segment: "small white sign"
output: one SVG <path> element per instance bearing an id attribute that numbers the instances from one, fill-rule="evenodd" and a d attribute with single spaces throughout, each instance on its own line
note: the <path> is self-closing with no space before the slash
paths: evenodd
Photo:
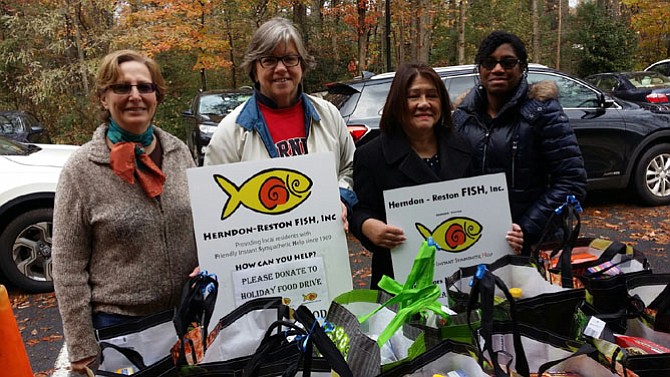
<path id="1" fill-rule="evenodd" d="M 290 305 L 294 303 L 316 303 L 328 298 L 328 289 L 322 257 L 316 257 L 316 252 L 311 252 L 277 257 L 273 260 L 261 261 L 262 266 L 255 267 L 233 272 L 233 282 L 235 289 L 235 302 L 237 306 L 251 299 L 263 297 L 275 297 L 280 296 L 284 298 L 284 303 Z"/>
<path id="2" fill-rule="evenodd" d="M 195 168 L 187 170 L 200 268 L 219 276 L 219 292 L 213 317 L 216 321 L 242 303 L 260 297 L 284 297 L 284 302 L 295 308 L 302 304 L 306 305 L 318 316 L 325 316 L 332 298 L 353 288 L 346 236 L 343 229 L 338 183 L 332 152 Z"/>
<path id="3" fill-rule="evenodd" d="M 500 173 L 387 190 L 384 193 L 387 223 L 403 228 L 406 238 L 405 243 L 391 250 L 395 279 L 403 284 L 410 271 L 415 257 L 423 241 L 432 236 L 438 247 L 435 258 L 434 282 L 442 289 L 441 302 L 446 303 L 446 289 L 443 278 L 450 276 L 461 267 L 465 267 L 492 262 L 507 254 L 513 253 L 505 238 L 512 225 L 505 175 Z"/>

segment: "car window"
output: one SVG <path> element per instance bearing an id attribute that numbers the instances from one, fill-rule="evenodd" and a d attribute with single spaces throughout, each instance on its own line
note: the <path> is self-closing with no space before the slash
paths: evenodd
<path id="1" fill-rule="evenodd" d="M 619 81 L 615 77 L 611 76 L 601 76 L 587 80 L 595 85 L 602 90 L 606 92 L 611 92 L 618 89 L 619 85 Z"/>
<path id="2" fill-rule="evenodd" d="M 0 133 L 5 134 L 17 134 L 21 132 L 21 124 L 15 121 L 8 116 L 0 115 Z"/>
<path id="3" fill-rule="evenodd" d="M 367 118 L 381 115 L 388 92 L 389 92 L 391 81 L 389 80 L 381 83 L 374 83 L 366 85 L 359 99 L 353 115 L 358 118 Z"/>
<path id="4" fill-rule="evenodd" d="M 649 68 L 651 69 L 648 70 L 658 72 L 665 75 L 670 75 L 670 62 L 666 62 L 664 63 L 660 63 Z"/>
<path id="5" fill-rule="evenodd" d="M 222 93 L 224 94 L 205 95 L 200 98 L 199 113 L 203 114 L 226 115 L 231 112 L 239 105 L 251 97 L 251 93 Z"/>
<path id="6" fill-rule="evenodd" d="M 444 79 L 445 85 L 448 91 L 450 99 L 452 103 L 455 101 L 458 96 L 467 92 L 472 88 L 477 85 L 478 81 L 477 79 L 477 75 L 466 75 L 468 76 L 463 76 L 447 78 Z"/>
<path id="7" fill-rule="evenodd" d="M 599 93 L 595 91 L 591 88 L 579 82 L 563 76 L 549 74 L 536 72 L 531 71 L 528 76 L 528 82 L 533 83 L 544 80 L 554 81 L 559 89 L 559 101 L 563 108 L 596 108 L 600 106 Z"/>
<path id="8" fill-rule="evenodd" d="M 26 146 L 11 141 L 5 138 L 0 137 L 0 155 L 6 155 L 4 156 L 15 155 L 23 155 L 28 154 L 29 150 Z"/>
<path id="9" fill-rule="evenodd" d="M 11 122 L 13 129 L 13 133 L 19 133 L 26 132 L 28 131 L 30 127 L 24 122 L 23 115 L 12 113 L 9 113 L 5 114 L 6 118 Z"/>

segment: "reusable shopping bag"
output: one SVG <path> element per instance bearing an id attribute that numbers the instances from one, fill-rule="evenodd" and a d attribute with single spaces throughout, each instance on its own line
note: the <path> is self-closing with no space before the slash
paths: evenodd
<path id="1" fill-rule="evenodd" d="M 569 336 L 573 334 L 573 329 L 566 325 L 566 318 L 572 318 L 575 311 L 585 298 L 584 289 L 573 289 L 551 284 L 544 277 L 538 270 L 537 263 L 533 258 L 525 256 L 506 255 L 491 263 L 486 265 L 486 269 L 491 272 L 518 295 L 515 299 L 516 317 L 518 321 L 559 334 Z M 449 308 L 457 313 L 464 313 L 470 301 L 470 285 L 480 266 L 461 267 L 445 280 L 449 302 Z M 511 320 L 510 304 L 505 293 L 500 288 L 496 288 L 494 294 L 495 301 L 493 318 L 497 320 Z M 451 326 L 442 328 L 442 338 L 457 338 L 462 339 L 462 328 Z"/>
<path id="2" fill-rule="evenodd" d="M 645 377 L 670 376 L 670 348 L 644 338 L 631 335 L 613 334 L 606 325 L 602 333 L 596 337 L 590 337 L 589 341 L 597 348 L 598 352 L 597 359 L 613 373 L 616 375 L 624 377 Z M 633 328 L 629 328 L 626 334 L 633 334 L 638 331 Z M 626 344 L 618 344 L 617 338 L 628 340 Z M 645 350 L 650 353 L 641 353 L 641 350 Z"/>
<path id="3" fill-rule="evenodd" d="M 222 318 L 218 322 L 207 336 L 207 346 L 203 356 L 197 360 L 196 364 L 219 362 L 248 356 L 254 353 L 260 344 L 268 328 L 277 321 L 290 319 L 290 312 L 288 307 L 284 305 L 281 297 L 265 297 L 251 300 L 244 303 Z M 178 364 L 182 370 L 188 370 L 190 365 Z M 174 361 L 182 359 L 180 354 L 173 354 Z"/>
<path id="4" fill-rule="evenodd" d="M 170 355 L 170 350 L 177 338 L 172 322 L 175 310 L 169 310 L 139 319 L 129 323 L 107 327 L 96 331 L 96 335 L 100 348 L 100 364 L 95 375 L 104 376 L 122 376 L 131 373 L 139 377 L 144 376 L 154 376 L 170 369 L 173 365 Z"/>
<path id="5" fill-rule="evenodd" d="M 610 372 L 588 356 L 597 350 L 586 343 L 548 331 L 539 327 L 517 322 L 516 314 L 516 303 L 503 281 L 487 269 L 485 265 L 481 265 L 474 277 L 467 312 L 471 313 L 475 305 L 479 302 L 481 313 L 481 321 L 476 324 L 470 324 L 473 335 L 473 343 L 478 351 L 478 359 L 483 368 L 489 368 L 488 372 L 497 377 L 510 376 L 530 376 L 532 372 L 540 375 L 548 370 L 563 372 L 589 371 L 588 376 L 611 376 Z M 498 289 L 504 293 L 510 306 L 510 321 L 498 321 L 493 318 L 494 306 L 494 293 Z"/>
<path id="6" fill-rule="evenodd" d="M 645 304 L 642 314 L 628 325 L 632 327 L 639 326 L 641 335 L 646 338 L 670 347 L 670 274 L 644 274 L 630 277 L 626 282 L 629 297 L 637 297 Z"/>
<path id="7" fill-rule="evenodd" d="M 413 359 L 382 372 L 378 377 L 395 377 L 399 376 L 420 377 L 431 377 L 436 375 L 447 375 L 448 372 L 453 371 L 468 377 L 490 377 L 488 373 L 484 372 L 475 358 L 476 351 L 472 345 L 450 340 L 444 340 L 424 352 Z"/>
<path id="8" fill-rule="evenodd" d="M 327 335 L 322 327 L 307 307 L 301 305 L 294 311 L 295 321 L 284 319 L 274 321 L 267 327 L 256 348 L 246 355 L 222 361 L 204 362 L 161 375 L 161 377 L 183 376 L 222 376 L 269 377 L 282 376 L 291 377 L 299 374 L 306 377 L 315 374 L 326 377 L 334 373 L 342 377 L 353 377 L 352 372 L 341 354 Z"/>
<path id="9" fill-rule="evenodd" d="M 374 376 L 397 365 L 412 360 L 427 350 L 430 346 L 421 330 L 408 324 L 415 320 L 425 317 L 429 311 L 447 319 L 448 315 L 437 300 L 441 294 L 440 288 L 432 283 L 435 264 L 434 260 L 436 247 L 429 241 L 424 241 L 414 261 L 413 266 L 404 285 L 386 276 L 382 277 L 378 287 L 386 291 L 364 290 L 354 290 L 343 294 L 333 299 L 325 320 L 333 326 L 333 330 L 329 334 L 357 376 L 366 377 Z"/>
<path id="10" fill-rule="evenodd" d="M 601 300 L 594 305 L 586 303 L 576 312 L 577 336 L 590 342 L 598 349 L 598 360 L 619 376 L 637 376 L 644 377 L 670 375 L 670 335 L 668 331 L 668 309 L 670 305 L 670 290 L 667 285 L 670 281 L 670 274 L 653 274 L 649 273 L 631 276 L 620 275 L 615 278 L 620 281 L 617 287 L 619 297 L 607 301 Z"/>
<path id="11" fill-rule="evenodd" d="M 637 250 L 620 242 L 608 240 L 578 237 L 582 226 L 579 213 L 583 212 L 581 206 L 574 196 L 568 196 L 565 203 L 558 207 L 552 214 L 537 245 L 531 250 L 531 255 L 539 261 L 538 266 L 540 270 L 551 283 L 568 287 L 583 287 L 595 280 L 605 280 L 612 276 L 623 274 L 642 273 L 650 271 L 650 266 L 644 254 Z M 559 239 L 548 239 L 555 229 L 559 229 Z"/>

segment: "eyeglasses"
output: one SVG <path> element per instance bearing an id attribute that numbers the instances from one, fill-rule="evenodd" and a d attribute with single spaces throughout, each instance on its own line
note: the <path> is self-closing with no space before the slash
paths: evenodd
<path id="1" fill-rule="evenodd" d="M 128 94 L 132 91 L 132 87 L 136 87 L 139 93 L 146 94 L 155 92 L 157 89 L 157 85 L 154 83 L 142 83 L 134 84 L 120 83 L 118 84 L 111 84 L 107 87 L 110 89 L 116 94 Z"/>
<path id="2" fill-rule="evenodd" d="M 480 65 L 486 69 L 491 70 L 495 68 L 497 64 L 500 64 L 502 68 L 508 70 L 513 68 L 519 63 L 519 59 L 509 57 L 498 60 L 488 57 L 490 58 L 485 58 L 480 61 Z"/>
<path id="3" fill-rule="evenodd" d="M 265 56 L 260 58 L 259 61 L 263 68 L 273 68 L 277 66 L 280 60 L 284 65 L 286 67 L 290 67 L 297 66 L 300 62 L 302 56 L 296 55 L 287 55 L 282 57 L 272 56 Z"/>

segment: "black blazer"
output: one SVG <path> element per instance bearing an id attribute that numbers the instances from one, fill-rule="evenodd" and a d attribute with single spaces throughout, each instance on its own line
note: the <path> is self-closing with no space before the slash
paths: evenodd
<path id="1" fill-rule="evenodd" d="M 390 249 L 376 246 L 362 234 L 362 225 L 365 220 L 373 218 L 386 222 L 383 194 L 384 190 L 467 177 L 472 175 L 471 166 L 471 148 L 458 133 L 441 128 L 436 132 L 438 140 L 438 153 L 440 164 L 440 170 L 438 175 L 416 154 L 407 141 L 404 135 L 392 135 L 382 132 L 379 136 L 356 149 L 354 156 L 354 189 L 359 201 L 353 208 L 350 227 L 352 232 L 366 249 L 372 252 L 372 266 L 371 289 L 378 289 L 377 285 L 383 274 L 394 277 Z"/>

